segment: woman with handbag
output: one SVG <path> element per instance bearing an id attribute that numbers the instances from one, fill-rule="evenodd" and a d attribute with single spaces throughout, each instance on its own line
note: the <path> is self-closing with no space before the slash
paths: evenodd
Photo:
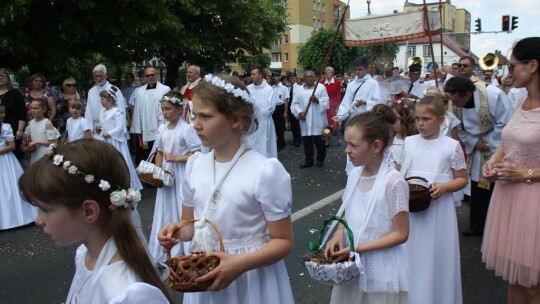
<path id="1" fill-rule="evenodd" d="M 431 196 L 431 202 L 425 210 L 410 213 L 410 231 L 407 246 L 411 272 L 411 278 L 409 296 L 409 302 L 416 304 L 457 304 L 462 303 L 460 260 L 456 212 L 452 193 L 465 187 L 467 180 L 466 166 L 463 152 L 460 143 L 441 133 L 440 125 L 444 122 L 446 108 L 440 96 L 426 96 L 417 103 L 415 110 L 416 127 L 420 134 L 405 138 L 403 153 L 398 168 L 403 176 L 415 176 L 431 181 L 428 192 Z M 410 207 L 412 211 L 414 201 L 410 201 Z"/>

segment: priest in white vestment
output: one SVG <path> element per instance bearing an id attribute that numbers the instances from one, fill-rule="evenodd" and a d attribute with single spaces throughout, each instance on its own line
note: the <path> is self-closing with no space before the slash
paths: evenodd
<path id="1" fill-rule="evenodd" d="M 133 93 L 136 94 L 134 101 L 133 116 L 130 133 L 136 134 L 139 139 L 136 150 L 136 164 L 139 164 L 141 160 L 147 159 L 157 137 L 158 129 L 165 121 L 161 109 L 161 100 L 164 95 L 170 91 L 170 87 L 164 85 L 157 81 L 157 74 L 155 68 L 148 66 L 145 70 L 146 85 L 142 86 Z"/>
<path id="2" fill-rule="evenodd" d="M 258 127 L 256 131 L 246 137 L 246 142 L 249 147 L 268 157 L 277 158 L 277 142 L 274 122 L 272 118 L 272 114 L 276 107 L 277 101 L 277 97 L 273 89 L 263 77 L 262 67 L 258 66 L 251 70 L 251 75 L 253 83 L 247 87 L 254 100 L 255 116 L 258 122 Z"/>

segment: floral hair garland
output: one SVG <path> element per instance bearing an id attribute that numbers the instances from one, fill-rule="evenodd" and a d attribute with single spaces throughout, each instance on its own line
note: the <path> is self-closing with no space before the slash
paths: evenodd
<path id="1" fill-rule="evenodd" d="M 53 164 L 61 167 L 70 174 L 83 177 L 87 184 L 97 184 L 102 191 L 107 191 L 112 187 L 108 181 L 101 179 L 98 182 L 94 175 L 86 174 L 81 171 L 69 160 L 65 160 L 63 155 L 57 153 L 57 144 L 51 144 L 46 150 L 45 154 L 53 160 Z M 114 210 L 120 207 L 128 208 L 130 203 L 135 210 L 137 208 L 137 204 L 141 201 L 141 195 L 139 190 L 131 188 L 127 190 L 118 187 L 118 190 L 111 192 L 110 197 L 111 205 L 109 205 L 109 210 Z"/>
<path id="2" fill-rule="evenodd" d="M 208 82 L 215 86 L 224 90 L 228 93 L 234 95 L 235 97 L 239 97 L 245 102 L 253 104 L 253 100 L 249 92 L 241 89 L 239 88 L 235 88 L 233 84 L 229 83 L 226 83 L 223 79 L 218 76 L 215 76 L 211 74 L 209 74 L 204 77 L 204 81 Z"/>
<path id="3" fill-rule="evenodd" d="M 162 101 L 166 101 L 171 103 L 174 104 L 185 105 L 186 103 L 185 101 L 173 96 L 174 97 L 164 96 L 163 95 Z"/>

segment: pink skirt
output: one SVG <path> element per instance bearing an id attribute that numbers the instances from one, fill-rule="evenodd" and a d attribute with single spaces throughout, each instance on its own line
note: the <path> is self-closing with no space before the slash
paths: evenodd
<path id="1" fill-rule="evenodd" d="M 524 183 L 517 183 L 497 182 L 491 200 L 486 222 L 482 247 L 482 258 L 487 268 L 495 270 L 495 274 L 512 284 L 518 284 L 525 287 L 538 286 L 540 277 L 540 182 L 529 185 Z"/>

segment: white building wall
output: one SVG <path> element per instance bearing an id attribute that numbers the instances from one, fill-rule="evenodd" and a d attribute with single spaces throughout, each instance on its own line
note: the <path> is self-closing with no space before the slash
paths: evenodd
<path id="1" fill-rule="evenodd" d="M 398 53 L 394 61 L 394 66 L 401 68 L 406 72 L 408 67 L 407 61 L 410 60 L 411 56 L 408 56 L 406 51 L 408 47 L 414 46 L 416 51 L 416 57 L 421 57 L 423 60 L 423 74 L 427 73 L 427 64 L 432 61 L 432 57 L 424 52 L 425 48 L 424 46 L 428 46 L 430 44 L 419 44 L 415 45 L 409 44 L 408 46 L 404 45 L 400 45 Z M 459 61 L 460 56 L 459 56 L 450 49 L 444 46 L 443 52 L 443 63 L 450 65 Z M 435 58 L 435 62 L 441 67 L 440 60 L 441 56 L 440 49 L 440 43 L 434 43 L 433 46 Z"/>

